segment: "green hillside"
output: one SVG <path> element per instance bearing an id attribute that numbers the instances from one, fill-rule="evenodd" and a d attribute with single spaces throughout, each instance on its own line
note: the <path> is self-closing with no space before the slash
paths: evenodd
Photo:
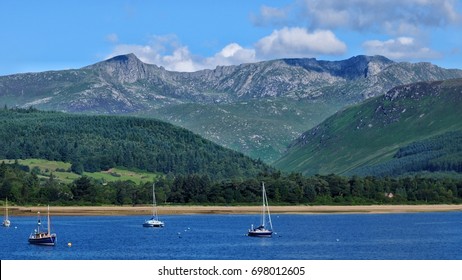
<path id="1" fill-rule="evenodd" d="M 265 162 L 273 162 L 281 156 L 287 147 L 301 132 L 318 124 L 342 107 L 342 103 L 331 100 L 327 101 L 303 100 L 295 100 L 287 98 L 268 98 L 264 100 L 252 100 L 226 104 L 216 104 L 212 105 L 190 103 L 177 105 L 159 109 L 149 113 L 145 116 L 153 115 L 158 118 L 190 130 L 222 146 L 244 153 L 252 158 L 259 159 Z"/>
<path id="2" fill-rule="evenodd" d="M 455 79 L 446 81 L 417 83 L 394 88 L 384 95 L 370 100 L 337 113 L 316 127 L 305 133 L 291 145 L 286 154 L 275 163 L 275 167 L 288 171 L 297 171 L 306 174 L 326 174 L 330 173 L 343 174 L 366 174 L 367 167 L 384 163 L 392 159 L 400 149 L 412 143 L 454 131 L 462 131 L 462 122 L 460 111 L 462 104 L 462 79 Z"/>
<path id="3" fill-rule="evenodd" d="M 15 110 L 1 109 L 0 114 L 0 159 L 24 159 L 33 158 L 67 162 L 71 163 L 71 168 L 74 173 L 93 172 L 105 170 L 115 167 L 122 167 L 143 170 L 151 172 L 176 175 L 199 174 L 207 175 L 214 179 L 223 179 L 249 177 L 266 171 L 270 168 L 259 161 L 251 159 L 239 153 L 226 149 L 200 137 L 184 129 L 157 120 L 131 117 L 74 115 L 54 112 L 43 112 L 32 109 L 19 109 Z"/>

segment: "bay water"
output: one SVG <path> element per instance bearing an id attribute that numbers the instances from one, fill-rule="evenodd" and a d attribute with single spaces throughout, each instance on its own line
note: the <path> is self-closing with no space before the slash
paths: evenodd
<path id="1" fill-rule="evenodd" d="M 438 213 L 362 214 L 308 214 L 304 215 L 272 214 L 274 232 L 273 238 L 254 238 L 245 236 L 252 223 L 256 227 L 259 223 L 259 215 L 182 215 L 160 216 L 165 223 L 165 228 L 143 228 L 142 224 L 148 216 L 52 216 L 52 231 L 58 235 L 58 243 L 52 247 L 37 246 L 28 244 L 27 239 L 36 226 L 36 217 L 11 217 L 12 224 L 10 228 L 0 228 L 0 259 L 5 260 L 194 260 L 462 260 L 462 212 L 446 212 Z"/>

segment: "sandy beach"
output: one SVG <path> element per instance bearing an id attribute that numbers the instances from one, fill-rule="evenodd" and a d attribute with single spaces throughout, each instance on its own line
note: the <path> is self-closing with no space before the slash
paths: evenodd
<path id="1" fill-rule="evenodd" d="M 375 205 L 353 206 L 309 206 L 301 205 L 299 206 L 274 206 L 270 207 L 270 211 L 275 214 L 326 214 L 371 213 L 400 213 L 423 212 L 435 212 L 462 211 L 462 205 Z M 84 216 L 111 215 L 115 216 L 120 215 L 149 215 L 152 211 L 151 206 L 55 206 L 50 207 L 50 214 L 54 216 L 66 216 L 75 215 Z M 262 210 L 260 206 L 158 206 L 159 215 L 194 214 L 253 214 L 258 213 Z M 9 208 L 10 215 L 23 216 L 27 216 L 34 215 L 38 212 L 46 213 L 46 206 L 40 207 L 25 207 L 13 206 Z"/>

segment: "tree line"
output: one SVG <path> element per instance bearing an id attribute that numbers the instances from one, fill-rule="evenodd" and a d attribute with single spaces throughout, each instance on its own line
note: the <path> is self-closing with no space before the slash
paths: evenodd
<path id="1" fill-rule="evenodd" d="M 219 204 L 223 205 L 246 204 L 259 204 L 261 200 L 261 182 L 265 182 L 270 203 L 274 205 L 301 204 L 337 204 L 342 205 L 381 204 L 462 203 L 462 179 L 449 178 L 439 179 L 418 177 L 396 178 L 370 177 L 327 175 L 306 176 L 296 173 L 286 175 L 279 172 L 257 174 L 254 178 L 226 180 L 213 180 L 208 175 L 192 174 L 174 176 L 170 175 L 164 176 L 156 181 L 156 196 L 158 204 Z M 129 205 L 150 204 L 152 200 L 152 182 L 137 184 L 131 181 L 106 182 L 83 176 L 67 184 L 57 180 L 52 174 L 47 178 L 40 178 L 26 166 L 16 164 L 5 164 L 3 161 L 0 165 L 0 197 L 20 205 L 50 204 L 55 205 Z"/>

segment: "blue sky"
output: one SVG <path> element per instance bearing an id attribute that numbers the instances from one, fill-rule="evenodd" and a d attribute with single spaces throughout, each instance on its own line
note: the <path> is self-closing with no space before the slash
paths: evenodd
<path id="1" fill-rule="evenodd" d="M 118 54 L 133 53 L 143 61 L 177 71 L 194 71 L 206 68 L 212 69 L 219 65 L 227 65 L 290 57 L 312 57 L 325 60 L 339 60 L 362 54 L 371 55 L 380 54 L 396 61 L 427 61 L 446 68 L 462 68 L 462 1 L 456 0 L 290 0 L 137 0 L 88 1 L 28 0 L 1 0 L 0 8 L 0 76 L 16 73 L 78 68 L 98 62 Z"/>

